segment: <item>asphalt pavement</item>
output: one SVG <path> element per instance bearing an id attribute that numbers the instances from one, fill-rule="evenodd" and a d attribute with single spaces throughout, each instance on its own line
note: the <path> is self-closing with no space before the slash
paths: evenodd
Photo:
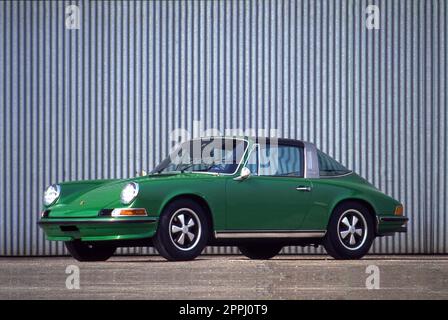
<path id="1" fill-rule="evenodd" d="M 212 299 L 448 299 L 448 256 L 366 256 L 363 260 L 349 261 L 336 261 L 324 255 L 315 256 L 305 255 L 283 255 L 267 261 L 251 260 L 239 255 L 227 256 L 200 256 L 196 260 L 187 262 L 168 262 L 158 256 L 115 256 L 105 262 L 97 263 L 81 263 L 69 257 L 23 258 L 0 258 L 0 299 Z"/>

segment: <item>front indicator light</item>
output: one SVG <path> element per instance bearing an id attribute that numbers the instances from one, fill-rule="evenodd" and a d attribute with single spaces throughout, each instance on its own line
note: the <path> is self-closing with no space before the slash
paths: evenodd
<path id="1" fill-rule="evenodd" d="M 136 208 L 130 208 L 128 209 L 114 209 L 111 214 L 112 217 L 128 216 L 147 216 L 147 214 L 146 209 Z"/>
<path id="2" fill-rule="evenodd" d="M 395 209 L 394 214 L 396 216 L 403 216 L 403 211 L 404 213 L 403 207 L 402 205 L 398 205 Z"/>

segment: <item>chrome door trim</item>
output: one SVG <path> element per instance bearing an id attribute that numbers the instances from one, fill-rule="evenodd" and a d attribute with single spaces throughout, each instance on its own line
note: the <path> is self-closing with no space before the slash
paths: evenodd
<path id="1" fill-rule="evenodd" d="M 318 230 L 288 230 L 284 231 L 278 230 L 258 230 L 254 231 L 215 231 L 215 239 L 236 239 L 259 238 L 321 238 L 325 236 L 326 231 Z"/>
<path id="2" fill-rule="evenodd" d="M 320 176 L 320 178 L 325 179 L 337 178 L 344 177 L 350 175 L 354 173 L 353 171 L 350 171 L 344 174 L 338 175 L 324 176 Z"/>

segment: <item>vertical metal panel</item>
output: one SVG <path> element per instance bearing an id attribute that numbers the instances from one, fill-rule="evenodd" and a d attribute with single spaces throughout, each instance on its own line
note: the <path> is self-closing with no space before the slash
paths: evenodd
<path id="1" fill-rule="evenodd" d="M 68 180 L 130 177 L 138 170 L 152 168 L 168 152 L 170 145 L 169 135 L 175 127 L 187 130 L 191 137 L 200 135 L 195 126 L 203 130 L 213 128 L 225 133 L 226 129 L 255 130 L 262 134 L 276 128 L 280 136 L 308 140 L 366 178 L 386 193 L 402 201 L 411 220 L 408 234 L 376 240 L 372 253 L 447 253 L 447 162 L 447 2 L 442 0 L 389 1 L 385 0 L 283 1 L 190 1 L 162 2 L 74 1 L 0 2 L 0 186 L 0 255 L 49 255 L 65 253 L 62 244 L 47 242 L 37 225 L 43 189 L 51 183 Z M 81 28 L 73 31 L 65 28 L 65 7 L 77 3 L 81 10 Z M 380 30 L 367 30 L 365 9 L 370 3 L 380 7 Z M 209 253 L 237 253 L 235 248 L 209 248 Z M 289 253 L 323 251 L 290 247 L 283 251 Z M 152 253 L 146 249 L 124 249 L 124 253 Z"/>

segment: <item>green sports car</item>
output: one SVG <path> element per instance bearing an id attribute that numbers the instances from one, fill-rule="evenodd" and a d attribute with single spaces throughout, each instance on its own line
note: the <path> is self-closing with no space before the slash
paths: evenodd
<path id="1" fill-rule="evenodd" d="M 163 257 L 169 260 L 191 260 L 198 256 L 207 245 L 235 245 L 250 259 L 268 259 L 278 254 L 282 247 L 290 245 L 323 245 L 328 253 L 336 259 L 358 259 L 366 254 L 376 236 L 384 236 L 406 231 L 407 218 L 403 216 L 403 206 L 396 200 L 384 194 L 368 182 L 316 148 L 312 143 L 289 139 L 237 137 L 208 137 L 188 141 L 181 144 L 149 174 L 129 179 L 66 182 L 49 186 L 44 193 L 44 206 L 39 223 L 49 240 L 63 241 L 73 257 L 80 261 L 104 261 L 113 255 L 117 247 L 134 246 L 154 246 Z"/>

